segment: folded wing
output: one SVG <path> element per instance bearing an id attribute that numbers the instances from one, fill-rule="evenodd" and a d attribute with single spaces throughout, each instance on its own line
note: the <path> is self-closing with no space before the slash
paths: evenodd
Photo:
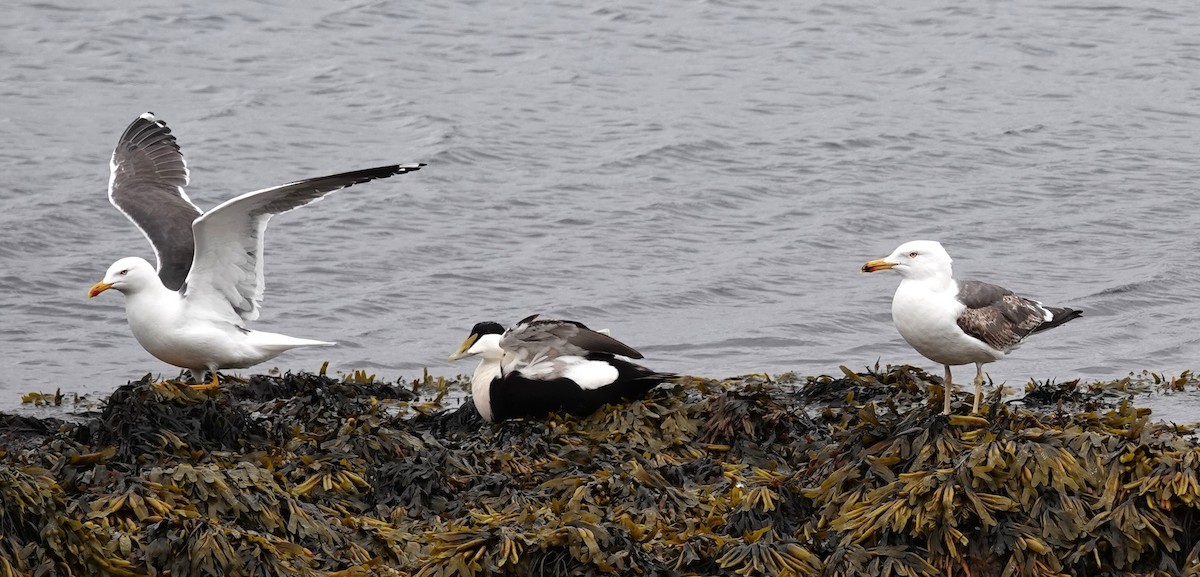
<path id="1" fill-rule="evenodd" d="M 563 320 L 536 320 L 537 315 L 532 315 L 514 325 L 505 332 L 500 344 L 501 348 L 528 361 L 536 356 L 550 358 L 567 355 L 585 356 L 589 353 L 608 353 L 636 359 L 644 358 L 641 353 L 610 336 L 590 329 L 581 323 Z"/>
<path id="2" fill-rule="evenodd" d="M 1020 296 L 1003 287 L 977 281 L 960 281 L 958 299 L 966 308 L 958 317 L 958 325 L 965 333 L 986 343 L 997 350 L 1007 351 L 1016 347 L 1029 335 L 1065 322 L 1079 316 L 1079 310 L 1044 307 L 1040 302 Z"/>

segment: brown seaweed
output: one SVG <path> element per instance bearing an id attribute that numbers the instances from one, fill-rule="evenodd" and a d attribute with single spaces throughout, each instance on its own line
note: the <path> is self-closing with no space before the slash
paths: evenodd
<path id="1" fill-rule="evenodd" d="M 585 419 L 565 415 L 485 425 L 468 402 L 455 406 L 455 392 L 470 388 L 465 378 L 386 383 L 360 372 L 341 379 L 305 374 L 229 379 L 215 396 L 143 378 L 113 392 L 99 415 L 79 423 L 0 415 L 0 519 L 0 575 L 418 575 L 425 577 L 516 575 L 757 575 L 904 576 L 1200 575 L 1200 448 L 1191 430 L 1156 422 L 1131 402 L 1127 383 L 1033 383 L 1021 402 L 990 395 L 980 415 L 940 415 L 939 380 L 907 366 L 809 377 L 791 374 L 719 380 L 686 378 L 631 404 L 607 407 Z M 1191 386 L 1190 373 L 1158 383 L 1172 391 Z"/>

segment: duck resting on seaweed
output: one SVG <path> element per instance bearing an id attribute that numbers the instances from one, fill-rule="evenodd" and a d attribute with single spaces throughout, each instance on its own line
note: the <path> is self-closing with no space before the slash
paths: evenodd
<path id="1" fill-rule="evenodd" d="M 951 366 L 973 363 L 978 367 L 975 382 L 976 390 L 972 413 L 978 413 L 984 380 L 982 365 L 1002 358 L 1020 345 L 1027 336 L 1053 328 L 1082 315 L 1081 311 L 1069 308 L 1045 307 L 1040 302 L 1020 296 L 1005 288 L 977 281 L 956 281 L 952 274 L 952 259 L 939 242 L 919 240 L 902 244 L 888 257 L 867 262 L 862 268 L 863 273 L 892 269 L 903 277 L 893 299 L 892 310 L 894 324 L 906 342 L 924 356 L 945 366 L 945 397 L 943 415 L 951 412 Z"/>
<path id="2" fill-rule="evenodd" d="M 600 331 L 595 331 L 578 322 L 562 320 L 536 320 L 537 315 L 533 315 L 506 329 L 496 322 L 480 322 L 473 327 L 469 336 L 449 358 L 450 362 L 469 356 L 479 356 L 482 360 L 472 376 L 472 397 L 479 414 L 488 422 L 523 417 L 541 418 L 552 412 L 565 412 L 584 417 L 605 404 L 642 398 L 653 387 L 677 376 L 669 373 L 658 373 L 622 358 L 642 359 L 639 352 Z"/>
<path id="3" fill-rule="evenodd" d="M 353 185 L 418 170 L 423 164 L 391 165 L 302 180 L 243 194 L 204 213 L 184 193 L 190 174 L 173 135 L 164 123 L 147 112 L 134 121 L 123 133 L 112 155 L 108 197 L 149 239 L 158 261 L 157 270 L 141 257 L 121 258 L 109 268 L 103 280 L 90 288 L 89 299 L 111 288 L 124 294 L 128 324 L 137 341 L 157 359 L 189 370 L 198 390 L 216 389 L 218 368 L 246 368 L 301 346 L 327 346 L 335 344 L 246 329 L 245 323 L 258 318 L 264 292 L 263 253 L 265 227 L 272 216 L 315 202 L 330 193 Z M 205 374 L 211 373 L 212 381 L 203 385 Z"/>

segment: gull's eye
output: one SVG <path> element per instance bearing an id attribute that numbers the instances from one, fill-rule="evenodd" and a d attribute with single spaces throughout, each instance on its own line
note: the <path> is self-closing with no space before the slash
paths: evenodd
<path id="1" fill-rule="evenodd" d="M 911 252 L 906 255 L 910 258 L 915 258 L 918 256 L 918 252 L 914 251 Z"/>
<path id="2" fill-rule="evenodd" d="M 128 269 L 124 269 L 117 274 L 120 276 L 125 276 L 129 271 Z"/>

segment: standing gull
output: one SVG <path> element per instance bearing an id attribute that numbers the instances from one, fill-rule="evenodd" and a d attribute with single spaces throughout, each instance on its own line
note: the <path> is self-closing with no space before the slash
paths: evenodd
<path id="1" fill-rule="evenodd" d="M 972 412 L 978 413 L 984 380 L 982 365 L 999 359 L 1020 345 L 1027 336 L 1050 329 L 1082 315 L 1081 310 L 1048 307 L 998 286 L 976 281 L 956 281 L 952 275 L 952 260 L 939 242 L 918 240 L 904 243 L 886 258 L 869 261 L 861 267 L 863 272 L 893 269 L 903 277 L 893 299 L 892 310 L 894 324 L 901 335 L 918 353 L 945 366 L 945 397 L 943 414 L 949 414 L 951 407 L 951 366 L 974 363 L 978 369 L 975 381 L 976 391 Z"/>
<path id="2" fill-rule="evenodd" d="M 134 121 L 122 134 L 112 156 L 108 199 L 142 231 L 153 247 L 158 263 L 157 270 L 141 257 L 124 257 L 110 266 L 103 280 L 90 288 L 89 299 L 111 288 L 125 294 L 128 323 L 137 341 L 157 359 L 189 370 L 196 383 L 204 383 L 205 373 L 211 373 L 212 381 L 197 389 L 212 389 L 218 386 L 217 369 L 246 368 L 300 346 L 329 346 L 335 344 L 246 329 L 245 322 L 258 319 L 264 291 L 263 254 L 265 228 L 271 216 L 312 203 L 335 191 L 361 183 L 418 170 L 423 164 L 391 165 L 302 180 L 243 194 L 204 213 L 190 201 L 183 188 L 189 183 L 189 171 L 174 137 L 166 125 L 147 112 Z"/>
<path id="3" fill-rule="evenodd" d="M 540 418 L 551 412 L 565 412 L 581 416 L 590 414 L 605 404 L 642 398 L 652 388 L 676 375 L 656 372 L 619 357 L 643 358 L 639 352 L 600 331 L 595 331 L 578 322 L 562 320 L 535 320 L 538 315 L 532 315 L 506 330 L 496 322 L 478 322 L 456 352 L 449 357 L 450 361 L 470 356 L 478 356 L 482 359 L 472 377 L 472 397 L 477 411 L 488 422 L 521 417 Z"/>

